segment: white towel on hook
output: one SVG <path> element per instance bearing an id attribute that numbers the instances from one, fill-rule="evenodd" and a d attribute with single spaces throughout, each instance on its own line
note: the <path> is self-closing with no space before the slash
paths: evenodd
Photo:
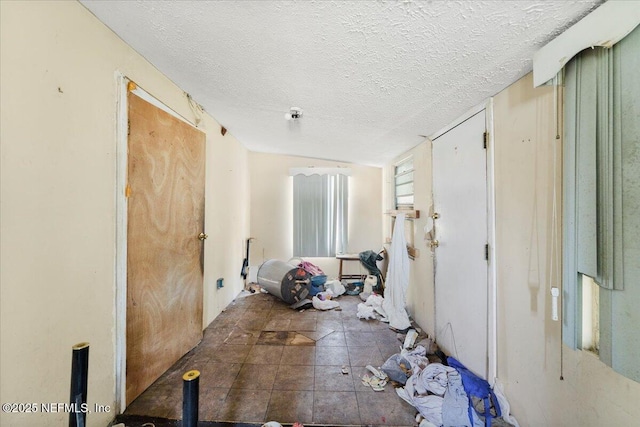
<path id="1" fill-rule="evenodd" d="M 390 250 L 390 258 L 385 287 L 384 296 L 383 308 L 386 313 L 389 320 L 390 327 L 399 330 L 403 330 L 409 328 L 411 324 L 405 308 L 406 300 L 406 292 L 408 285 L 410 264 L 407 249 L 404 227 L 405 217 L 405 213 L 400 213 L 396 217 Z"/>

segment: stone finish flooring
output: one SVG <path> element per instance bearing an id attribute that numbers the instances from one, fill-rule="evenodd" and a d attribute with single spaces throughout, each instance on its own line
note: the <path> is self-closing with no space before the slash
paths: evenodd
<path id="1" fill-rule="evenodd" d="M 285 424 L 299 422 L 307 425 L 414 426 L 416 410 L 398 397 L 389 383 L 381 393 L 361 384 L 360 376 L 366 373 L 365 365 L 379 367 L 391 355 L 398 352 L 401 344 L 387 324 L 372 320 L 359 320 L 356 316 L 356 306 L 361 300 L 356 296 L 340 296 L 341 311 L 292 310 L 283 302 L 269 294 L 257 293 L 237 298 L 206 328 L 202 342 L 182 358 L 126 409 L 125 415 L 142 415 L 176 420 L 182 417 L 182 375 L 193 368 L 200 371 L 199 419 L 205 421 L 260 423 L 273 420 Z M 348 368 L 348 374 L 341 373 L 343 366 Z"/>

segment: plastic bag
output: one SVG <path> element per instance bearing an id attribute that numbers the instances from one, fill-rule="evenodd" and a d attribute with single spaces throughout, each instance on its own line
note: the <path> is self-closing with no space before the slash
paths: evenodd
<path id="1" fill-rule="evenodd" d="M 401 384 L 405 385 L 407 380 L 412 374 L 410 362 L 406 359 L 400 354 L 395 354 L 390 357 L 387 360 L 382 366 L 381 368 L 387 375 L 391 380 Z"/>
<path id="2" fill-rule="evenodd" d="M 340 304 L 336 301 L 329 299 L 322 300 L 317 296 L 313 296 L 312 301 L 313 307 L 319 310 L 328 310 L 336 308 L 340 306 Z"/>
<path id="3" fill-rule="evenodd" d="M 324 286 L 326 290 L 331 290 L 334 296 L 336 297 L 341 295 L 345 293 L 346 289 L 344 285 L 338 280 L 330 280 L 332 281 L 327 281 Z"/>
<path id="4" fill-rule="evenodd" d="M 372 307 L 382 318 L 381 321 L 384 322 L 388 322 L 387 315 L 385 311 L 382 306 L 384 300 L 382 296 L 375 294 L 369 296 L 364 304 L 366 306 Z"/>
<path id="5" fill-rule="evenodd" d="M 411 369 L 414 374 L 419 372 L 423 369 L 429 364 L 429 360 L 426 356 L 426 350 L 423 346 L 419 345 L 412 350 L 402 349 L 400 354 L 411 364 Z"/>
<path id="6" fill-rule="evenodd" d="M 361 303 L 357 305 L 357 317 L 360 319 L 376 319 L 376 316 L 374 308 L 370 306 L 366 306 L 365 304 Z"/>

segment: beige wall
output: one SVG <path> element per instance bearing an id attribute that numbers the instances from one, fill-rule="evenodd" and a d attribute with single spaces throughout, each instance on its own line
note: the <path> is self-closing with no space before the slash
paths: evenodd
<path id="1" fill-rule="evenodd" d="M 1 274 L 1 402 L 66 402 L 69 391 L 70 347 L 81 340 L 91 342 L 89 403 L 115 405 L 115 319 L 116 129 L 117 71 L 123 73 L 185 117 L 192 118 L 183 92 L 75 2 L 0 2 L 1 156 Z M 640 417 L 640 385 L 619 375 L 587 353 L 561 347 L 560 323 L 551 321 L 549 285 L 558 283 L 559 253 L 553 249 L 553 210 L 554 148 L 560 165 L 559 141 L 555 140 L 552 88 L 533 89 L 529 75 L 495 97 L 495 122 L 498 312 L 498 373 L 515 414 L 523 426 L 608 425 L 635 425 Z M 205 279 L 205 325 L 241 290 L 239 272 L 249 226 L 255 240 L 251 256 L 253 266 L 269 258 L 288 259 L 291 255 L 291 191 L 288 167 L 303 166 L 337 166 L 333 162 L 247 152 L 229 133 L 223 138 L 215 121 L 207 115 L 202 126 L 207 133 L 207 177 Z M 377 248 L 390 233 L 389 222 L 380 213 L 392 204 L 390 165 L 381 169 L 340 163 L 353 169 L 350 208 L 350 252 Z M 412 264 L 407 304 L 414 318 L 428 332 L 433 334 L 433 262 L 422 233 L 425 216 L 415 224 L 414 241 L 421 254 Z M 416 160 L 416 208 L 427 214 L 431 201 L 430 143 L 423 143 L 410 152 Z M 0 414 L 0 425 L 56 425 L 66 422 L 67 414 Z M 105 425 L 115 414 L 89 415 L 89 425 Z M 318 262 L 331 275 L 337 274 L 337 263 L 331 259 Z M 564 358 L 564 381 L 559 381 L 561 350 Z M 223 290 L 214 289 L 217 277 L 226 278 Z M 561 186 L 556 180 L 558 202 Z"/>
<path id="2" fill-rule="evenodd" d="M 113 406 L 115 402 L 115 379 L 116 131 L 117 71 L 126 75 L 183 116 L 193 118 L 183 92 L 111 32 L 77 2 L 4 2 L 0 2 L 1 56 L 1 340 L 1 402 L 66 402 L 69 396 L 71 345 L 83 341 L 90 341 L 89 402 Z M 215 121 L 207 115 L 201 128 L 207 133 L 207 165 L 206 216 L 207 234 L 205 262 L 205 324 L 212 320 L 240 290 L 239 270 L 242 261 L 243 243 L 249 227 L 247 152 L 229 133 L 223 138 Z M 1 426 L 63 425 L 68 414 L 0 414 Z M 114 413 L 88 415 L 88 426 L 104 426 L 114 417 Z M 216 292 L 215 281 L 219 277 L 225 277 L 226 287 Z"/>
<path id="3" fill-rule="evenodd" d="M 245 242 L 249 234 L 250 215 L 249 184 L 249 152 L 228 132 L 223 138 L 219 131 L 219 124 L 208 118 L 207 150 L 206 230 L 209 236 L 206 241 L 205 256 L 204 301 L 204 326 L 208 325 L 238 294 L 244 286 L 240 273 L 246 249 Z M 224 278 L 224 288 L 216 289 L 217 278 Z"/>
<path id="4" fill-rule="evenodd" d="M 384 167 L 384 202 L 385 210 L 394 209 L 394 165 L 409 156 L 413 156 L 414 166 L 414 208 L 420 211 L 420 218 L 413 221 L 413 243 L 419 254 L 417 258 L 410 261 L 410 277 L 407 292 L 407 307 L 410 314 L 420 327 L 424 329 L 429 335 L 433 336 L 435 332 L 434 327 L 435 318 L 434 305 L 434 286 L 433 253 L 425 239 L 424 227 L 432 205 L 432 190 L 431 141 L 427 140 L 421 144 L 398 157 Z M 384 222 L 384 235 L 386 239 L 392 236 L 391 221 L 390 217 L 386 216 Z M 410 227 L 408 220 L 406 227 Z"/>
<path id="5" fill-rule="evenodd" d="M 576 426 L 635 425 L 640 417 L 640 385 L 616 373 L 588 352 L 575 351 L 561 345 L 561 324 L 551 320 L 550 286 L 559 286 L 561 254 L 561 140 L 557 140 L 553 89 L 549 87 L 533 89 L 532 76 L 528 75 L 499 94 L 494 98 L 496 206 L 496 253 L 498 292 L 498 379 L 503 383 L 514 414 L 522 426 Z M 434 305 L 433 260 L 422 230 L 426 216 L 432 203 L 431 144 L 427 141 L 385 166 L 383 196 L 385 210 L 393 207 L 393 164 L 412 154 L 415 160 L 415 206 L 426 214 L 416 223 L 414 239 L 421 256 L 412 262 L 407 304 L 412 316 L 428 333 L 433 334 Z M 383 228 L 385 238 L 391 235 L 390 221 L 386 219 Z M 564 380 L 560 380 L 560 357 L 564 357 L 563 370 Z M 555 189 L 557 216 L 553 216 L 554 184 Z"/>
<path id="6" fill-rule="evenodd" d="M 293 222 L 292 179 L 289 175 L 289 169 L 293 167 L 350 167 L 352 174 L 349 180 L 349 194 L 348 253 L 358 253 L 365 250 L 379 250 L 382 246 L 382 173 L 381 168 L 299 157 L 259 153 L 250 153 L 249 158 L 251 182 L 251 235 L 256 239 L 251 245 L 250 262 L 253 272 L 265 261 L 270 259 L 289 260 L 293 255 L 292 220 Z M 338 262 L 332 258 L 312 258 L 308 260 L 321 267 L 329 277 L 335 277 L 338 272 Z M 357 273 L 361 271 L 366 272 L 359 262 L 346 262 L 344 271 Z"/>
<path id="7" fill-rule="evenodd" d="M 512 411 L 523 426 L 576 426 L 637 425 L 640 414 L 640 385 L 617 374 L 588 352 L 575 351 L 561 345 L 561 323 L 551 320 L 551 286 L 560 286 L 561 252 L 561 139 L 556 140 L 556 123 L 554 113 L 554 95 L 552 86 L 533 89 L 532 76 L 528 75 L 499 94 L 494 98 L 495 143 L 496 211 L 497 236 L 496 240 L 498 295 L 498 377 L 505 385 L 506 394 L 512 405 Z M 559 380 L 561 357 L 563 357 L 564 381 Z M 555 191 L 557 215 L 553 215 L 554 187 Z"/>

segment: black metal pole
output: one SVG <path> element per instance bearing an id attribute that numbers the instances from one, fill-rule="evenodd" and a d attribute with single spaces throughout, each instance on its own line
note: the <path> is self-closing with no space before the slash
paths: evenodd
<path id="1" fill-rule="evenodd" d="M 193 370 L 186 372 L 183 376 L 183 408 L 182 427 L 197 427 L 198 421 L 199 393 L 199 380 L 200 372 L 197 370 Z"/>
<path id="2" fill-rule="evenodd" d="M 88 341 L 76 344 L 72 348 L 72 358 L 71 379 L 70 398 L 71 410 L 69 414 L 69 427 L 85 427 L 87 410 L 86 406 L 87 398 L 88 376 L 89 346 Z"/>

